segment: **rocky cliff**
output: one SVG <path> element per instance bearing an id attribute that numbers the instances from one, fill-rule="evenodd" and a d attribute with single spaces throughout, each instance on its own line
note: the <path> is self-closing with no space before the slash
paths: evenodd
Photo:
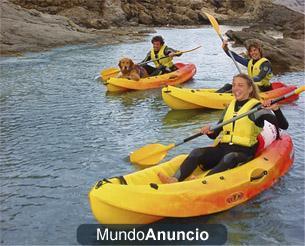
<path id="1" fill-rule="evenodd" d="M 94 42 L 98 44 L 107 44 L 127 41 L 140 40 L 149 32 L 154 31 L 145 27 L 139 28 L 130 27 L 128 30 L 124 28 L 117 28 L 101 29 L 87 28 L 78 24 L 71 19 L 63 15 L 51 14 L 45 13 L 46 11 L 40 11 L 36 9 L 40 9 L 38 5 L 29 5 L 35 2 L 39 3 L 46 8 L 51 8 L 47 11 L 54 13 L 52 12 L 58 9 L 48 2 L 61 2 L 59 1 L 25 1 L 29 10 L 6 0 L 1 0 L 1 32 L 0 55 L 15 55 L 27 51 L 37 51 L 63 45 L 80 43 L 85 42 Z M 91 19 L 87 18 L 94 22 L 94 18 Z M 68 3 L 70 1 L 60 1 Z M 59 11 L 64 11 L 61 7 Z M 37 8 L 29 8 L 34 6 Z"/>
<path id="2" fill-rule="evenodd" d="M 258 39 L 262 43 L 264 54 L 272 63 L 274 73 L 278 73 L 286 71 L 300 71 L 304 70 L 304 13 L 296 12 L 281 5 L 275 5 L 267 1 L 261 1 L 261 11 L 259 12 L 258 19 L 249 27 L 242 29 L 242 31 L 228 31 L 227 34 L 231 39 L 235 41 L 235 45 L 245 45 L 250 39 Z M 279 33 L 281 37 L 276 37 Z M 275 35 L 275 31 L 277 31 L 277 35 Z"/>
<path id="3" fill-rule="evenodd" d="M 249 23 L 260 18 L 263 10 L 260 2 L 266 2 L 259 0 L 190 0 L 188 1 L 182 0 L 93 0 L 11 0 L 11 2 L 26 9 L 35 9 L 40 12 L 55 15 L 65 16 L 70 19 L 75 23 L 83 27 L 101 29 L 113 26 L 130 26 L 142 24 L 159 26 L 166 25 L 188 25 L 209 24 L 203 12 L 207 11 L 213 14 L 219 21 L 232 23 L 233 21 L 239 24 L 245 23 Z"/>
<path id="4" fill-rule="evenodd" d="M 270 0 L 191 0 L 187 1 L 181 0 L 73 0 L 1 0 L 1 54 L 7 54 L 32 50 L 38 50 L 55 46 L 89 41 L 103 43 L 110 43 L 131 40 L 139 40 L 148 31 L 154 31 L 146 27 L 160 26 L 191 25 L 210 24 L 203 12 L 208 12 L 217 18 L 219 22 L 224 24 L 251 25 L 251 28 L 245 29 L 241 32 L 229 32 L 228 35 L 238 43 L 242 44 L 252 36 L 262 35 L 262 39 L 267 38 L 265 42 L 272 38 L 266 31 L 271 29 L 282 32 L 285 40 L 271 40 L 270 49 L 274 47 L 281 49 L 285 46 L 285 52 L 300 53 L 288 48 L 292 43 L 298 47 L 304 43 L 304 14 L 293 11 L 281 5 L 276 5 Z M 299 70 L 301 66 L 292 65 L 284 68 L 290 70 Z M 303 64 L 302 56 L 294 56 L 298 63 Z"/>

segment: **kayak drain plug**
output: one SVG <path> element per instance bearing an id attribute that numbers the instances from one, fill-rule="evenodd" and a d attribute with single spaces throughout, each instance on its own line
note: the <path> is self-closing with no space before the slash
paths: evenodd
<path id="1" fill-rule="evenodd" d="M 154 183 L 150 183 L 151 188 L 158 190 L 158 185 Z"/>

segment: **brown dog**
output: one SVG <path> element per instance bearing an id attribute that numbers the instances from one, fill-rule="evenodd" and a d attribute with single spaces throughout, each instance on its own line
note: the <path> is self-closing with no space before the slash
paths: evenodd
<path id="1" fill-rule="evenodd" d="M 137 81 L 141 79 L 139 78 L 143 78 L 148 77 L 148 74 L 146 70 L 142 67 L 138 65 L 134 64 L 134 63 L 131 59 L 127 58 L 121 58 L 118 65 L 120 67 L 120 71 L 117 77 L 120 78 L 125 78 Z"/>

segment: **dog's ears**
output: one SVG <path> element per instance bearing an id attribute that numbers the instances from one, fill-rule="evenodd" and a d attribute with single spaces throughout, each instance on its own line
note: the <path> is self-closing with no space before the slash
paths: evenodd
<path id="1" fill-rule="evenodd" d="M 134 66 L 134 62 L 130 59 L 129 58 L 130 66 L 131 67 L 133 67 Z"/>
<path id="2" fill-rule="evenodd" d="M 121 70 L 121 59 L 118 64 L 118 65 Z"/>

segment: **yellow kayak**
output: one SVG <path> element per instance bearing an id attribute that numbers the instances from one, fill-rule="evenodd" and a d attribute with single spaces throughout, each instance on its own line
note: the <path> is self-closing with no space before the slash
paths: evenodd
<path id="1" fill-rule="evenodd" d="M 113 92 L 125 91 L 132 90 L 143 90 L 157 88 L 162 87 L 168 85 L 177 85 L 185 82 L 189 80 L 194 76 L 196 72 L 196 68 L 194 64 L 175 63 L 178 70 L 173 72 L 156 76 L 149 77 L 140 79 L 139 81 L 136 81 L 124 78 L 117 78 L 118 72 L 119 74 L 119 69 L 114 68 L 110 68 L 106 70 L 101 71 L 100 77 L 104 81 L 104 85 L 106 86 L 108 91 Z"/>
<path id="2" fill-rule="evenodd" d="M 214 109 L 223 109 L 233 100 L 234 96 L 230 93 L 216 93 L 216 89 L 194 89 L 180 88 L 171 86 L 167 86 L 162 89 L 162 97 L 165 103 L 172 109 L 178 110 L 193 109 L 205 108 Z M 269 99 L 273 99 L 279 97 L 296 89 L 296 86 L 288 86 L 281 82 L 273 82 L 272 84 L 273 90 L 259 94 L 263 100 Z M 289 103 L 297 99 L 298 99 L 298 95 L 296 95 L 284 100 L 280 103 Z"/>
<path id="3" fill-rule="evenodd" d="M 89 194 L 89 198 L 92 212 L 99 223 L 104 224 L 144 224 L 151 223 L 166 217 L 190 217 L 210 214 L 226 210 L 238 205 L 250 199 L 270 187 L 283 175 L 287 172 L 293 162 L 293 146 L 291 138 L 285 134 L 278 140 L 276 140 L 264 150 L 254 159 L 243 165 L 226 171 L 205 177 L 205 173 L 198 168 L 194 173 L 198 177 L 192 180 L 169 184 L 161 184 L 157 174 L 160 172 L 170 176 L 174 174 L 187 155 L 180 155 L 165 163 L 123 176 L 100 180 L 91 190 Z"/>

